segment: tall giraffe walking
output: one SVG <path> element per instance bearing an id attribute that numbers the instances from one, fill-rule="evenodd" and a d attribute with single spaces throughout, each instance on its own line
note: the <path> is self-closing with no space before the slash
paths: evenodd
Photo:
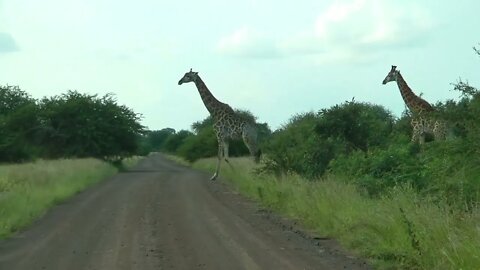
<path id="1" fill-rule="evenodd" d="M 400 73 L 400 71 L 396 69 L 397 67 L 392 65 L 391 69 L 383 81 L 384 85 L 392 81 L 396 81 L 402 97 L 407 107 L 412 113 L 412 118 L 411 123 L 413 130 L 411 141 L 414 142 L 418 141 L 422 145 L 425 141 L 425 134 L 429 133 L 433 134 L 435 140 L 444 140 L 446 135 L 446 127 L 444 121 L 436 119 L 433 115 L 435 109 L 426 101 L 414 93 L 408 85 Z"/>
<path id="2" fill-rule="evenodd" d="M 257 144 L 257 131 L 254 123 L 248 121 L 241 117 L 227 104 L 221 102 L 214 97 L 200 77 L 197 72 L 193 72 L 190 68 L 190 71 L 186 73 L 178 83 L 179 85 L 190 82 L 194 82 L 202 99 L 205 106 L 212 117 L 214 122 L 213 126 L 215 131 L 218 143 L 218 157 L 215 174 L 210 179 L 215 180 L 218 175 L 222 156 L 228 164 L 229 152 L 229 141 L 232 139 L 242 138 L 250 153 L 254 157 L 254 161 L 258 163 L 261 152 Z"/>

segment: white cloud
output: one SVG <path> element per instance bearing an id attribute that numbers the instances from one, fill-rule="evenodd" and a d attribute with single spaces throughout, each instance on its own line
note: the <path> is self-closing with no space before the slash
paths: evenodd
<path id="1" fill-rule="evenodd" d="M 242 27 L 231 34 L 221 39 L 218 44 L 218 49 L 221 51 L 229 51 L 236 50 L 247 45 L 252 42 L 252 35 L 251 33 L 246 27 Z"/>
<path id="2" fill-rule="evenodd" d="M 349 1 L 335 1 L 323 11 L 319 15 L 311 26 L 296 33 L 285 33 L 282 38 L 274 39 L 246 27 L 241 28 L 220 40 L 217 47 L 221 53 L 243 57 L 255 57 L 262 58 L 269 57 L 306 56 L 313 58 L 317 62 L 344 61 L 364 61 L 385 50 L 405 46 L 414 46 L 423 42 L 429 37 L 425 34 L 433 27 L 431 15 L 417 3 L 399 4 L 390 1 L 374 0 L 351 0 Z"/>
<path id="3" fill-rule="evenodd" d="M 278 51 L 273 41 L 268 39 L 267 37 L 246 27 L 242 27 L 230 34 L 220 39 L 217 45 L 217 51 L 224 54 L 242 57 L 269 58 L 278 56 Z"/>
<path id="4" fill-rule="evenodd" d="M 321 57 L 330 58 L 334 55 L 342 56 L 346 59 L 358 58 L 359 54 L 371 54 L 379 50 L 398 46 L 413 45 L 418 41 L 422 41 L 422 37 L 432 26 L 432 20 L 428 13 L 419 4 L 405 4 L 399 5 L 392 2 L 377 0 L 354 0 L 350 1 L 336 1 L 318 16 L 313 29 L 282 42 L 282 49 L 289 54 L 317 54 Z"/>

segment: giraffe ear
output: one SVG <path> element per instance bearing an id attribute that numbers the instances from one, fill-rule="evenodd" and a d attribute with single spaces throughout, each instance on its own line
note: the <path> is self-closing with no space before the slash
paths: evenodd
<path id="1" fill-rule="evenodd" d="M 195 75 L 198 75 L 198 72 L 194 72 Z"/>

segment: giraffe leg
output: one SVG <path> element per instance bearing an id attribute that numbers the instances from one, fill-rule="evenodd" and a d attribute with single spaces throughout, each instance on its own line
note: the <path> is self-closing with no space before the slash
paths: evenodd
<path id="1" fill-rule="evenodd" d="M 233 169 L 233 167 L 229 160 L 229 142 L 227 141 L 226 140 L 223 144 L 223 149 L 224 159 L 229 166 Z"/>
<path id="2" fill-rule="evenodd" d="M 420 144 L 424 144 L 425 140 L 425 131 L 424 124 L 422 119 L 412 119 L 411 123 L 413 127 L 412 137 L 411 142 L 413 143 L 417 142 Z"/>
<path id="3" fill-rule="evenodd" d="M 223 155 L 224 159 L 228 164 L 229 162 L 229 142 L 225 141 L 224 143 L 223 141 Z"/>
<path id="4" fill-rule="evenodd" d="M 251 125 L 247 125 L 244 129 L 242 133 L 242 138 L 249 151 L 251 155 L 254 159 L 255 163 L 258 163 L 260 158 L 261 152 L 257 144 L 257 133 L 255 129 Z"/>
<path id="5" fill-rule="evenodd" d="M 214 175 L 209 179 L 213 181 L 214 180 L 217 178 L 219 172 L 221 160 L 222 160 L 222 156 L 224 152 L 223 148 L 224 144 L 222 140 L 219 137 L 218 142 L 218 148 L 217 161 L 216 170 L 214 174 Z"/>
<path id="6" fill-rule="evenodd" d="M 419 144 L 421 145 L 425 143 L 425 133 L 421 132 L 423 133 L 420 133 L 419 138 Z"/>
<path id="7" fill-rule="evenodd" d="M 445 122 L 438 120 L 435 123 L 433 130 L 435 140 L 445 140 L 446 138 L 446 126 Z"/>
<path id="8" fill-rule="evenodd" d="M 413 134 L 412 135 L 411 142 L 414 143 L 419 142 L 421 144 L 420 134 L 414 130 Z"/>
<path id="9" fill-rule="evenodd" d="M 420 123 L 422 124 L 417 125 L 417 129 L 418 139 L 419 144 L 421 145 L 425 143 L 425 127 L 423 123 Z"/>
<path id="10" fill-rule="evenodd" d="M 418 141 L 419 139 L 419 132 L 418 127 L 419 123 L 415 120 L 417 119 L 413 119 L 411 120 L 412 130 L 412 135 L 411 142 L 414 143 Z"/>

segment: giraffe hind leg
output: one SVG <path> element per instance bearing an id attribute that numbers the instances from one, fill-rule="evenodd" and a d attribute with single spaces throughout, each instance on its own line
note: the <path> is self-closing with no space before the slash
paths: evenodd
<path id="1" fill-rule="evenodd" d="M 218 141 L 218 150 L 217 159 L 216 170 L 214 174 L 210 179 L 210 180 L 215 181 L 218 176 L 221 162 L 222 158 L 223 153 L 224 155 L 224 150 L 223 148 L 224 144 L 222 140 L 220 138 Z"/>
<path id="2" fill-rule="evenodd" d="M 414 126 L 412 133 L 411 142 L 414 143 L 418 141 L 419 139 L 419 134 L 418 129 L 417 131 L 415 127 Z"/>
<path id="3" fill-rule="evenodd" d="M 233 167 L 229 160 L 229 142 L 227 141 L 226 140 L 223 144 L 223 156 L 225 161 L 230 167 L 231 168 L 233 169 Z"/>
<path id="4" fill-rule="evenodd" d="M 434 137 L 436 141 L 439 140 L 445 140 L 446 138 L 446 126 L 445 122 L 441 121 L 436 121 L 433 129 Z"/>
<path id="5" fill-rule="evenodd" d="M 242 138 L 249 151 L 251 155 L 254 159 L 255 163 L 258 163 L 260 159 L 261 154 L 261 150 L 259 148 L 257 144 L 257 135 L 256 131 L 253 127 L 249 126 L 247 126 L 244 130 L 242 134 Z"/>

